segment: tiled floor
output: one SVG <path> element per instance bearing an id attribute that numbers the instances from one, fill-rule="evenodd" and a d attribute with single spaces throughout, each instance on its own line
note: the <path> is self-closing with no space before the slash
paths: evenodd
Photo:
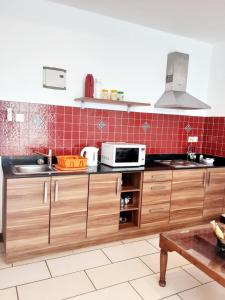
<path id="1" fill-rule="evenodd" d="M 176 253 L 169 253 L 167 277 L 167 286 L 164 288 L 158 286 L 159 272 L 159 256 L 158 237 L 157 235 L 134 239 L 130 239 L 125 241 L 112 243 L 44 256 L 37 258 L 19 262 L 12 265 L 5 264 L 1 252 L 0 255 L 0 300 L 63 300 L 67 299 L 74 300 L 156 300 L 160 299 L 169 300 L 225 300 L 225 289 L 183 258 Z"/>

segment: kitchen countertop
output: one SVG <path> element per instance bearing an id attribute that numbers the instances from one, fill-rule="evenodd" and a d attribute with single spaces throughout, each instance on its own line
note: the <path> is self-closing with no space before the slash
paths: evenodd
<path id="1" fill-rule="evenodd" d="M 183 155 L 150 155 L 146 157 L 146 165 L 141 167 L 136 167 L 114 168 L 101 164 L 95 167 L 89 167 L 85 170 L 73 171 L 52 171 L 48 173 L 30 174 L 20 174 L 18 175 L 13 173 L 11 167 L 12 165 L 35 164 L 37 160 L 41 156 L 29 156 L 7 157 L 3 157 L 2 160 L 3 173 L 5 178 L 20 178 L 37 177 L 56 176 L 69 175 L 92 174 L 99 174 L 121 172 L 149 171 L 171 170 L 175 170 L 173 167 L 172 167 L 158 163 L 155 163 L 154 160 L 161 159 L 183 159 L 186 157 Z M 215 162 L 213 166 L 206 166 L 207 168 L 220 167 L 225 167 L 225 158 L 215 157 Z M 176 170 L 185 169 L 190 169 L 203 168 L 201 167 L 190 167 L 188 168 L 186 167 L 177 169 Z"/>

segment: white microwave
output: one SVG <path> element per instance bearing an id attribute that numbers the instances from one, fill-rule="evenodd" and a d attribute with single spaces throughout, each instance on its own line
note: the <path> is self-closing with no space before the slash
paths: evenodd
<path id="1" fill-rule="evenodd" d="M 106 143 L 102 143 L 101 152 L 101 163 L 112 167 L 128 167 L 141 166 L 145 165 L 145 163 L 146 145 L 138 144 L 124 143 L 108 142 L 104 142 Z"/>

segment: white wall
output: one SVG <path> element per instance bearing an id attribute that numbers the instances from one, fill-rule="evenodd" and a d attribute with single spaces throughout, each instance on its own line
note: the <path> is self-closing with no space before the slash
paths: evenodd
<path id="1" fill-rule="evenodd" d="M 207 100 L 211 46 L 204 43 L 117 20 L 58 4 L 45 0 L 34 1 L 26 0 L 0 0 L 0 7 L 0 100 L 9 100 L 69 105 L 75 105 L 72 99 L 83 95 L 83 81 L 86 74 L 91 73 L 102 79 L 106 88 L 115 88 L 125 91 L 127 100 L 151 101 L 152 105 L 164 91 L 167 54 L 173 51 L 180 51 L 190 54 L 188 85 L 188 91 L 195 96 L 205 101 Z M 50 90 L 42 88 L 42 69 L 44 65 L 68 69 L 67 91 Z M 190 112 L 185 111 L 184 114 L 204 114 L 204 111 Z M 165 113 L 181 113 L 181 111 L 164 110 Z M 159 112 L 164 111 L 151 108 L 148 111 Z"/>
<path id="2" fill-rule="evenodd" d="M 213 116 L 225 116 L 225 43 L 221 44 L 219 44 L 214 47 L 212 52 L 211 67 L 210 71 L 209 90 L 208 101 L 212 108 L 208 113 L 208 115 Z"/>

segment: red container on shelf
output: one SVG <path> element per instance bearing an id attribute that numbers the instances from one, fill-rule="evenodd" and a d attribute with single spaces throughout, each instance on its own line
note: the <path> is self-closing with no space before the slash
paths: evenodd
<path id="1" fill-rule="evenodd" d="M 85 97 L 93 98 L 94 96 L 94 78 L 92 74 L 87 74 L 85 81 Z"/>

